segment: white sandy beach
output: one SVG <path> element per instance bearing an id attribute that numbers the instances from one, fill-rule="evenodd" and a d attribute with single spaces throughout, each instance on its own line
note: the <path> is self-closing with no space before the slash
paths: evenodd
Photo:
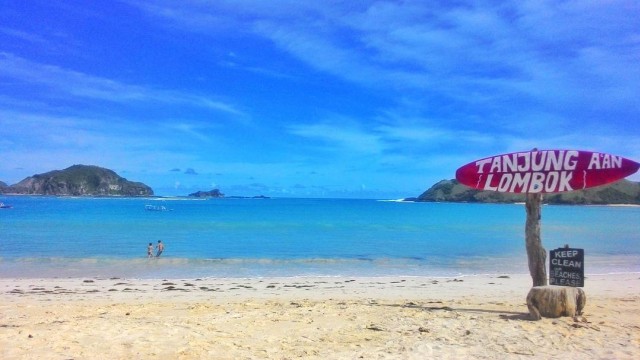
<path id="1" fill-rule="evenodd" d="M 424 359 L 428 358 L 515 359 L 633 359 L 640 356 L 640 274 L 588 276 L 585 288 L 588 300 L 582 317 L 529 321 L 525 300 L 531 281 L 529 275 L 479 276 L 456 278 L 362 278 L 356 277 L 157 280 L 105 279 L 0 279 L 0 359 L 309 359 Z"/>

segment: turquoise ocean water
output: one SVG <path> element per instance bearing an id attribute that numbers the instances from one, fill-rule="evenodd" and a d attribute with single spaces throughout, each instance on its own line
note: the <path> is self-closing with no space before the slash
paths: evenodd
<path id="1" fill-rule="evenodd" d="M 85 276 L 151 278 L 314 276 L 454 276 L 480 274 L 528 273 L 524 240 L 525 209 L 523 205 L 510 205 L 396 202 L 390 201 L 332 199 L 219 199 L 203 200 L 181 199 L 16 197 L 4 196 L 0 201 L 13 205 L 12 209 L 0 209 L 0 277 L 81 277 Z M 544 206 L 542 228 L 543 243 L 547 251 L 567 244 L 585 250 L 585 270 L 587 274 L 640 272 L 640 207 L 572 206 Z M 161 239 L 167 246 L 161 258 L 147 260 L 146 249 L 149 241 L 155 244 Z M 172 211 L 145 211 L 145 205 L 163 206 Z"/>

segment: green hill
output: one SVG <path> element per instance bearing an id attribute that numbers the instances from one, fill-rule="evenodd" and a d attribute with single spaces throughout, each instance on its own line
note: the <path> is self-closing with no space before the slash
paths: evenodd
<path id="1" fill-rule="evenodd" d="M 571 192 L 552 194 L 544 194 L 543 203 L 552 204 L 593 205 L 634 204 L 640 205 L 640 183 L 626 180 L 622 180 L 615 183 L 599 187 Z M 525 202 L 525 194 L 515 194 L 476 190 L 463 185 L 455 180 L 442 180 L 434 185 L 419 196 L 415 201 L 432 202 L 465 202 L 488 203 L 508 203 Z"/>
<path id="2" fill-rule="evenodd" d="M 80 165 L 74 165 L 66 169 L 53 171 L 28 177 L 16 184 L 9 186 L 0 187 L 0 193 L 9 194 L 76 196 L 153 196 L 153 190 L 148 186 L 139 182 L 132 182 L 117 175 L 114 171 L 96 166 Z"/>

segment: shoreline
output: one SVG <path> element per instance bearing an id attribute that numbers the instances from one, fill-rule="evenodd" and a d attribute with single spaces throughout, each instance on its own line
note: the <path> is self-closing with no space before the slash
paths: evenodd
<path id="1" fill-rule="evenodd" d="M 306 277 L 157 279 L 94 278 L 36 279 L 0 279 L 0 357 L 15 359 L 39 358 L 52 359 L 99 357 L 110 359 L 214 358 L 219 359 L 257 358 L 274 359 L 296 358 L 329 359 L 378 358 L 383 359 L 434 358 L 560 358 L 564 359 L 597 358 L 631 359 L 640 354 L 640 302 L 638 274 L 591 276 L 585 282 L 587 303 L 582 317 L 529 321 L 525 300 L 531 281 L 528 275 L 473 276 L 440 278 L 428 277 Z"/>
<path id="2" fill-rule="evenodd" d="M 380 198 L 334 198 L 312 197 L 260 197 L 263 195 L 258 195 L 246 196 L 236 195 L 217 197 L 198 197 L 186 195 L 142 195 L 138 196 L 126 195 L 96 195 L 40 194 L 5 193 L 0 193 L 0 197 L 13 197 L 17 198 L 24 197 L 49 198 L 72 199 L 134 199 L 138 200 L 141 199 L 165 201 L 196 200 L 196 201 L 237 199 L 241 200 L 262 199 L 289 200 L 293 199 L 312 200 L 356 200 L 384 202 L 407 203 L 433 203 L 456 204 L 515 205 L 525 205 L 524 201 L 497 202 L 443 201 L 431 201 L 419 200 L 415 197 L 399 198 L 394 199 Z M 580 206 L 603 206 L 640 207 L 639 203 L 543 203 L 543 205 Z"/>
<path id="3" fill-rule="evenodd" d="M 438 297 L 447 296 L 453 299 L 481 296 L 485 299 L 499 299 L 524 300 L 531 286 L 531 277 L 527 274 L 479 274 L 477 275 L 445 276 L 288 276 L 240 277 L 152 278 L 89 277 L 30 278 L 0 278 L 0 299 L 11 300 L 11 295 L 28 298 L 41 296 L 51 301 L 57 298 L 62 299 L 66 296 L 83 294 L 108 299 L 119 299 L 136 298 L 130 294 L 144 294 L 154 297 L 162 297 L 164 293 L 183 294 L 190 300 L 210 299 L 212 294 L 217 299 L 235 299 L 259 297 L 263 298 L 292 296 L 311 297 L 318 299 L 325 299 L 344 296 L 349 297 L 398 299 L 405 297 Z M 585 276 L 585 291 L 589 297 L 617 297 L 640 296 L 640 273 L 617 273 L 613 274 L 594 274 Z"/>
<path id="4" fill-rule="evenodd" d="M 302 258 L 280 259 L 256 258 L 193 258 L 166 256 L 161 258 L 136 257 L 132 258 L 100 257 L 80 258 L 68 258 L 62 257 L 9 259 L 0 257 L 0 279 L 24 278 L 29 279 L 47 278 L 54 279 L 77 278 L 107 278 L 146 279 L 245 278 L 263 278 L 280 277 L 284 278 L 327 277 L 381 277 L 434 278 L 496 276 L 522 276 L 527 275 L 525 255 L 516 258 L 505 256 L 492 258 L 486 257 L 469 257 L 440 260 L 433 258 L 417 259 L 397 258 Z M 594 255 L 585 255 L 588 266 L 585 276 L 589 277 L 611 275 L 640 274 L 640 258 L 636 255 Z"/>

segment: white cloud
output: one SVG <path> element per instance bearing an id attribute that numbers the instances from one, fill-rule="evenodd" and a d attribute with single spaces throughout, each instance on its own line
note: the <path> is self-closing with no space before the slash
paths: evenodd
<path id="1" fill-rule="evenodd" d="M 212 126 L 205 124 L 175 120 L 169 122 L 165 125 L 168 129 L 177 131 L 204 142 L 211 142 L 214 136 L 210 135 Z"/>
<path id="2" fill-rule="evenodd" d="M 3 160 L 0 164 L 0 172 L 8 176 L 18 167 L 29 167 L 29 171 L 40 172 L 64 168 L 73 164 L 89 164 L 108 167 L 115 169 L 127 169 L 135 171 L 139 169 L 147 169 L 152 172 L 164 172 L 175 164 L 188 163 L 198 155 L 191 152 L 176 151 L 176 148 L 187 146 L 198 146 L 191 141 L 192 135 L 183 136 L 175 132 L 169 124 L 157 123 L 152 126 L 146 124 L 122 120 L 117 118 L 68 116 L 4 110 L 0 110 L 0 138 L 4 139 L 0 145 L 0 152 L 3 156 Z M 12 177 L 11 181 L 19 180 Z M 25 174 L 18 173 L 18 177 Z"/>
<path id="3" fill-rule="evenodd" d="M 162 103 L 176 105 L 185 105 L 219 111 L 232 115 L 242 117 L 246 116 L 243 112 L 232 105 L 206 97 L 202 95 L 187 94 L 170 90 L 156 89 L 137 85 L 133 85 L 76 71 L 65 69 L 57 66 L 37 63 L 8 53 L 0 52 L 0 76 L 21 81 L 25 83 L 43 86 L 49 89 L 57 96 L 64 94 L 75 97 L 102 100 L 100 101 L 127 103 L 132 102 L 139 102 Z"/>
<path id="4" fill-rule="evenodd" d="M 565 112 L 582 111 L 584 102 L 602 109 L 619 106 L 634 107 L 635 95 L 640 92 L 640 81 L 629 81 L 640 78 L 640 44 L 636 41 L 638 29 L 634 18 L 624 15 L 640 10 L 640 5 L 623 1 L 595 2 L 520 1 L 455 3 L 410 1 L 327 2 L 285 1 L 247 1 L 183 2 L 178 5 L 169 1 L 131 2 L 153 16 L 162 18 L 181 29 L 216 36 L 255 36 L 266 39 L 310 67 L 362 86 L 395 91 L 420 99 L 438 98 L 445 101 L 453 101 L 465 106 L 479 106 L 504 112 L 516 103 L 521 107 L 556 107 Z"/>
<path id="5" fill-rule="evenodd" d="M 288 130 L 291 134 L 317 140 L 327 144 L 329 151 L 345 153 L 345 156 L 354 152 L 360 154 L 379 154 L 383 149 L 383 145 L 379 136 L 366 130 L 353 126 L 344 126 L 327 123 L 317 123 L 315 124 L 303 124 L 291 125 Z"/>
<path id="6" fill-rule="evenodd" d="M 30 42 L 39 45 L 46 44 L 47 42 L 43 37 L 37 34 L 27 32 L 18 30 L 12 28 L 4 27 L 0 27 L 0 33 L 13 37 L 20 40 Z"/>

